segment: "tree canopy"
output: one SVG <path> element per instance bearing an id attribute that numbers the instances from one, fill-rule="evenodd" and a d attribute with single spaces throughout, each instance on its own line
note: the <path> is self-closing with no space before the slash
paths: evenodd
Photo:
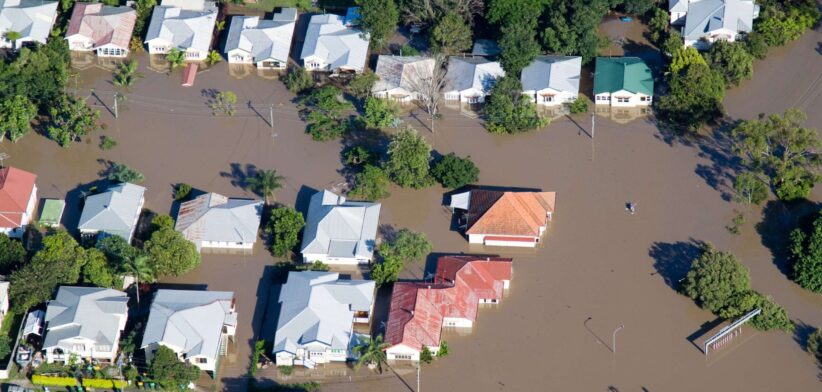
<path id="1" fill-rule="evenodd" d="M 453 153 L 449 153 L 436 163 L 432 170 L 432 174 L 437 181 L 441 183 L 444 187 L 454 189 L 459 188 L 465 185 L 478 181 L 479 177 L 479 168 L 471 161 L 470 156 L 465 158 L 458 157 Z"/>
<path id="2" fill-rule="evenodd" d="M 271 211 L 270 219 L 265 232 L 271 236 L 271 253 L 276 257 L 283 257 L 288 256 L 292 249 L 299 244 L 299 233 L 305 225 L 305 221 L 303 215 L 296 209 L 284 206 L 280 206 Z"/>
<path id="3" fill-rule="evenodd" d="M 818 215 L 809 228 L 805 229 L 798 227 L 792 231 L 790 236 L 789 255 L 790 260 L 793 266 L 793 280 L 797 282 L 803 288 L 816 292 L 822 292 L 822 214 Z"/>
<path id="4" fill-rule="evenodd" d="M 437 22 L 430 35 L 430 42 L 431 46 L 434 50 L 447 55 L 464 52 L 472 47 L 473 43 L 473 33 L 470 27 L 460 15 L 455 12 L 449 12 Z"/>
<path id="5" fill-rule="evenodd" d="M 391 126 L 396 118 L 398 110 L 394 104 L 390 101 L 373 97 L 369 97 L 365 100 L 363 121 L 364 120 L 366 126 L 373 128 L 383 128 Z"/>
<path id="6" fill-rule="evenodd" d="M 201 257 L 195 245 L 191 242 L 185 239 L 182 234 L 172 228 L 162 227 L 152 233 L 150 239 L 144 244 L 144 249 L 149 259 L 149 264 L 155 275 L 158 278 L 169 276 L 179 276 L 185 274 L 199 265 L 201 261 Z"/>
<path id="7" fill-rule="evenodd" d="M 547 126 L 550 120 L 538 115 L 535 104 L 531 102 L 522 93 L 522 86 L 518 77 L 506 76 L 497 80 L 491 91 L 489 101 L 484 108 L 485 126 L 490 133 L 519 133 Z"/>
<path id="8" fill-rule="evenodd" d="M 402 187 L 407 187 L 418 189 L 429 186 L 431 182 L 429 171 L 431 156 L 431 145 L 413 129 L 406 128 L 393 135 L 388 147 L 388 160 L 385 166 L 385 170 L 393 182 Z"/>
<path id="9" fill-rule="evenodd" d="M 719 70 L 728 86 L 736 86 L 743 80 L 750 79 L 753 74 L 753 57 L 747 50 L 744 43 L 738 42 L 729 42 L 721 40 L 711 45 L 711 47 L 706 56 L 708 64 L 713 68 Z"/>
<path id="10" fill-rule="evenodd" d="M 160 383 L 166 390 L 174 390 L 187 389 L 189 384 L 197 379 L 200 373 L 200 369 L 193 365 L 187 364 L 179 360 L 177 354 L 172 350 L 166 346 L 160 345 L 156 351 L 149 367 L 149 373 L 153 379 Z"/>
<path id="11" fill-rule="evenodd" d="M 0 233 L 0 274 L 5 275 L 9 273 L 14 269 L 25 261 L 26 252 L 21 242 L 10 238 L 5 233 Z"/>
<path id="12" fill-rule="evenodd" d="M 342 92 L 338 89 L 332 86 L 326 86 L 311 92 L 300 100 L 301 114 L 308 124 L 307 131 L 315 141 L 325 141 L 341 137 L 348 129 L 348 123 L 343 117 L 343 112 L 352 108 L 351 103 L 342 99 Z"/>
<path id="13" fill-rule="evenodd" d="M 731 298 L 739 294 L 751 290 L 749 273 L 746 267 L 731 253 L 720 251 L 708 244 L 704 246 L 702 254 L 694 260 L 690 270 L 687 274 L 682 287 L 685 293 L 700 304 L 705 309 L 717 313 L 729 303 Z"/>
<path id="14" fill-rule="evenodd" d="M 382 48 L 387 42 L 391 35 L 395 30 L 399 20 L 399 10 L 394 0 L 356 0 L 356 3 L 359 7 L 360 23 L 363 30 L 369 34 L 372 45 L 376 48 Z"/>
<path id="15" fill-rule="evenodd" d="M 8 137 L 12 142 L 16 142 L 31 131 L 32 128 L 31 123 L 37 114 L 37 107 L 25 96 L 19 94 L 14 96 L 5 98 L 0 104 L 0 138 L 4 137 Z"/>
<path id="16" fill-rule="evenodd" d="M 722 104 L 725 90 L 725 82 L 722 75 L 701 61 L 685 66 L 679 73 L 672 71 L 668 94 L 661 97 L 658 102 L 660 117 L 669 125 L 693 130 L 698 128 L 720 116 L 723 112 Z"/>
<path id="17" fill-rule="evenodd" d="M 66 231 L 58 231 L 43 238 L 42 248 L 36 252 L 31 261 L 11 274 L 10 294 L 13 308 L 20 312 L 50 299 L 59 284 L 76 284 L 80 279 L 80 273 L 86 261 L 85 251 Z"/>
<path id="18" fill-rule="evenodd" d="M 355 175 L 354 186 L 348 194 L 350 198 L 373 201 L 385 198 L 391 195 L 388 190 L 390 184 L 390 180 L 386 172 L 377 166 L 366 164 L 363 168 L 363 170 Z"/>

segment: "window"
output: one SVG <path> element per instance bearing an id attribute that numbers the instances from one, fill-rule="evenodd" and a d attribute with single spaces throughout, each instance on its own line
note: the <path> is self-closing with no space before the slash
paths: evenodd
<path id="1" fill-rule="evenodd" d="M 198 364 L 206 364 L 208 362 L 207 358 L 196 358 L 195 361 Z"/>
<path id="2" fill-rule="evenodd" d="M 628 103 L 630 100 L 630 98 L 628 97 L 617 97 L 617 102 L 620 103 Z"/>
<path id="3" fill-rule="evenodd" d="M 643 96 L 639 98 L 641 102 L 645 102 L 649 101 L 649 97 Z"/>
<path id="4" fill-rule="evenodd" d="M 395 359 L 402 360 L 412 360 L 412 356 L 411 355 L 403 354 L 395 354 L 394 357 Z"/>

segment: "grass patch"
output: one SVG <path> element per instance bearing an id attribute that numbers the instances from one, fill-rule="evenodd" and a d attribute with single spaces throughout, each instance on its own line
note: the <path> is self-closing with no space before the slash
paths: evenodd
<path id="1" fill-rule="evenodd" d="M 310 0 L 258 0 L 257 3 L 247 3 L 241 6 L 243 8 L 267 12 L 271 12 L 276 8 L 286 8 L 288 7 L 297 8 L 304 12 L 312 9 L 312 5 Z M 317 7 L 319 10 L 326 9 L 344 9 L 351 6 L 354 6 L 354 0 L 320 0 Z"/>

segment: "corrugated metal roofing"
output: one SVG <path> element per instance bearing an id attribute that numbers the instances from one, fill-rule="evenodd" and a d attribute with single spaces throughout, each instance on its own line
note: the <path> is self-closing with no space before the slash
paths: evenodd
<path id="1" fill-rule="evenodd" d="M 311 254 L 333 254 L 337 257 L 348 257 L 371 258 L 376 244 L 376 234 L 379 221 L 380 203 L 346 201 L 345 198 L 327 190 L 323 190 L 313 195 L 310 201 L 302 243 L 301 252 Z"/>
<path id="2" fill-rule="evenodd" d="M 611 93 L 622 90 L 649 95 L 653 95 L 654 85 L 653 76 L 650 69 L 644 61 L 636 57 L 596 57 L 596 63 L 593 94 L 598 94 L 606 92 Z"/>
<path id="3" fill-rule="evenodd" d="M 81 35 L 92 40 L 95 49 L 108 44 L 112 44 L 124 49 L 128 49 L 136 19 L 136 11 L 128 7 L 116 7 L 106 6 L 100 3 L 83 3 L 79 2 L 75 4 L 66 34 L 67 38 L 73 35 Z"/>

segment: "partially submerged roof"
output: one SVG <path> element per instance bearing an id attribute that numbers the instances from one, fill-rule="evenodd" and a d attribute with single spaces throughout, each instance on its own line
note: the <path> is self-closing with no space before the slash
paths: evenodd
<path id="1" fill-rule="evenodd" d="M 302 243 L 301 253 L 308 254 L 326 254 L 333 257 L 348 258 L 360 258 L 371 259 L 376 243 L 376 234 L 379 221 L 380 203 L 347 201 L 345 197 L 326 190 L 315 193 L 311 198 Z"/>
<path id="2" fill-rule="evenodd" d="M 606 92 L 612 93 L 617 91 L 624 90 L 633 93 L 641 93 L 647 95 L 653 95 L 654 86 L 653 77 L 650 69 L 644 61 L 636 57 L 596 57 L 596 64 L 594 82 L 594 94 L 598 94 Z"/>
<path id="3" fill-rule="evenodd" d="M 555 209 L 556 192 L 507 192 L 483 190 L 472 190 L 470 196 L 470 204 L 467 213 L 467 234 L 490 234 L 528 236 L 539 236 L 541 227 L 545 226 L 548 214 L 552 214 Z"/>
<path id="4" fill-rule="evenodd" d="M 149 317 L 147 322 L 141 347 L 145 348 L 153 344 L 161 344 L 181 349 L 188 357 L 201 356 L 212 358 L 217 358 L 219 354 L 221 336 L 224 325 L 236 325 L 236 315 L 233 311 L 234 303 L 234 293 L 217 291 L 175 290 L 162 289 L 157 291 L 151 306 Z"/>
<path id="5" fill-rule="evenodd" d="M 182 50 L 190 48 L 205 52 L 209 50 L 217 15 L 217 10 L 213 2 L 183 0 L 173 1 L 165 0 L 162 5 L 155 6 L 145 41 L 147 43 L 153 40 L 158 39 L 169 42 L 175 47 Z M 187 8 L 180 8 L 185 4 Z"/>
<path id="6" fill-rule="evenodd" d="M 499 55 L 501 51 L 497 42 L 493 40 L 485 39 L 477 39 L 474 43 L 471 54 L 475 56 L 484 56 L 491 57 Z"/>
<path id="7" fill-rule="evenodd" d="M 0 228 L 15 228 L 19 227 L 23 224 L 23 220 L 29 202 L 35 189 L 36 175 L 13 167 L 4 167 L 0 169 Z"/>
<path id="8" fill-rule="evenodd" d="M 480 57 L 467 58 L 451 56 L 449 60 L 444 91 L 462 91 L 471 89 L 475 89 L 488 95 L 498 79 L 506 75 L 499 62 L 493 62 Z"/>
<path id="9" fill-rule="evenodd" d="M 281 288 L 279 299 L 281 305 L 277 328 L 274 337 L 274 352 L 286 351 L 295 354 L 298 347 L 313 342 L 318 342 L 335 349 L 348 349 L 352 337 L 351 333 L 354 313 L 358 311 L 370 311 L 373 302 L 375 282 L 366 280 L 341 280 L 338 273 L 306 271 L 293 271 L 289 273 L 287 282 Z"/>
<path id="10" fill-rule="evenodd" d="M 216 193 L 208 193 L 199 196 L 193 200 L 182 203 L 178 212 L 175 229 L 181 232 L 189 240 L 194 242 L 205 241 L 252 243 L 256 242 L 262 214 L 263 201 L 244 199 L 232 199 Z"/>
<path id="11" fill-rule="evenodd" d="M 323 60 L 323 62 L 330 65 L 331 71 L 342 67 L 361 71 L 365 66 L 369 43 L 368 35 L 359 30 L 345 26 L 343 17 L 332 14 L 323 14 L 321 15 L 313 15 L 310 20 L 300 58 L 302 60 L 311 57 L 316 57 Z"/>
<path id="12" fill-rule="evenodd" d="M 523 91 L 538 91 L 549 88 L 561 92 L 569 92 L 575 94 L 579 93 L 579 89 L 581 66 L 581 57 L 575 56 L 538 56 L 531 64 L 522 71 L 521 78 L 523 87 Z"/>
<path id="13" fill-rule="evenodd" d="M 373 92 L 385 91 L 400 88 L 409 91 L 415 91 L 420 87 L 420 83 L 426 78 L 432 78 L 435 62 L 433 58 L 418 56 L 402 56 L 380 55 L 378 58 L 375 73 L 379 78 L 372 88 Z"/>
<path id="14" fill-rule="evenodd" d="M 4 36 L 9 31 L 14 31 L 20 33 L 22 41 L 36 41 L 45 44 L 48 38 L 57 14 L 58 1 L 24 0 L 0 0 L 0 35 Z"/>
<path id="15" fill-rule="evenodd" d="M 699 1 L 691 1 L 688 7 L 685 24 L 683 31 L 683 38 L 690 40 L 695 40 L 704 37 L 717 30 L 725 29 L 737 32 L 752 32 L 754 15 L 758 13 L 758 8 L 752 0 L 701 0 Z"/>
<path id="16" fill-rule="evenodd" d="M 261 19 L 257 16 L 233 16 L 231 22 L 224 50 L 228 52 L 239 49 L 251 54 L 255 61 L 273 60 L 283 62 L 287 62 L 289 54 L 296 21 L 297 13 L 295 8 L 285 8 L 282 12 L 273 14 L 272 20 Z"/>
<path id="17" fill-rule="evenodd" d="M 104 5 L 100 3 L 88 3 L 76 2 L 66 34 L 67 38 L 77 34 L 91 39 L 94 45 L 94 49 L 110 44 L 123 48 L 128 49 L 136 19 L 136 11 L 129 7 L 113 7 Z"/>
<path id="18" fill-rule="evenodd" d="M 127 316 L 127 306 L 128 298 L 126 294 L 120 291 L 105 288 L 89 287 L 62 286 L 58 289 L 56 298 L 48 303 L 45 318 L 47 329 L 45 340 L 43 344 L 43 348 L 58 346 L 63 339 L 82 338 L 92 340 L 98 345 L 116 345 L 121 319 Z"/>
<path id="19" fill-rule="evenodd" d="M 87 197 L 80 218 L 78 226 L 80 230 L 100 231 L 112 235 L 116 235 L 128 240 L 139 216 L 145 188 L 131 183 L 120 183 L 110 188 L 104 192 Z"/>

